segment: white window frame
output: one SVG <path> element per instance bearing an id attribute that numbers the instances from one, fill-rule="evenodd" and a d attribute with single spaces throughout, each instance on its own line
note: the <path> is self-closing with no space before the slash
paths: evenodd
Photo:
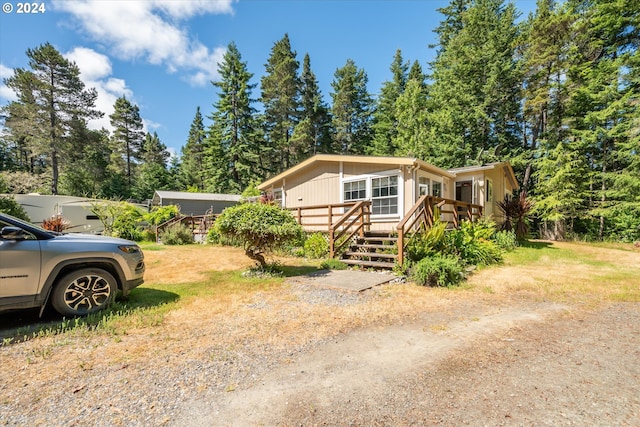
<path id="1" fill-rule="evenodd" d="M 430 193 L 431 189 L 432 181 L 428 176 L 420 175 L 418 177 L 418 196 L 427 195 L 431 195 Z M 426 183 L 421 183 L 420 181 L 422 180 L 426 180 Z"/>
<path id="2" fill-rule="evenodd" d="M 493 202 L 493 182 L 491 179 L 487 178 L 485 180 L 485 189 L 486 193 L 485 197 L 485 201 L 491 203 Z"/>
<path id="3" fill-rule="evenodd" d="M 437 197 L 443 197 L 444 184 L 442 182 L 438 181 L 432 180 L 431 187 L 431 192 L 432 196 Z M 438 185 L 440 189 L 440 194 L 438 195 L 435 194 L 435 189 L 436 185 Z"/>
<path id="4" fill-rule="evenodd" d="M 343 203 L 352 201 L 367 200 L 373 203 L 372 194 L 372 181 L 376 178 L 382 178 L 396 176 L 397 178 L 398 191 L 396 196 L 398 212 L 395 214 L 371 214 L 372 220 L 396 219 L 404 215 L 404 183 L 403 174 L 397 170 L 391 170 L 368 174 L 358 175 L 340 179 L 340 202 Z M 344 201 L 344 184 L 350 182 L 362 181 L 365 180 L 365 198 L 363 199 Z"/>
<path id="5" fill-rule="evenodd" d="M 274 202 L 280 200 L 280 207 L 285 207 L 285 193 L 282 187 L 278 187 L 280 188 L 273 188 L 272 190 L 272 194 Z M 279 192 L 280 197 L 278 199 L 277 195 Z"/>
<path id="6" fill-rule="evenodd" d="M 364 200 L 368 200 L 368 196 L 370 187 L 368 182 L 366 178 L 360 178 L 354 179 L 343 180 L 341 187 L 341 203 L 352 202 Z M 349 199 L 345 199 L 345 185 L 355 183 L 357 182 L 364 182 L 364 189 L 365 193 L 364 197 L 360 198 Z"/>

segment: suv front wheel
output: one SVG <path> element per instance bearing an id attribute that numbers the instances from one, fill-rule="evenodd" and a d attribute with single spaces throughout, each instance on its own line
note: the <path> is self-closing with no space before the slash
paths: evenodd
<path id="1" fill-rule="evenodd" d="M 117 283 L 114 277 L 107 271 L 97 268 L 84 268 L 67 274 L 57 281 L 56 285 L 53 291 L 51 302 L 55 310 L 63 315 L 74 316 L 80 316 L 89 314 L 105 308 L 114 301 L 117 291 Z"/>

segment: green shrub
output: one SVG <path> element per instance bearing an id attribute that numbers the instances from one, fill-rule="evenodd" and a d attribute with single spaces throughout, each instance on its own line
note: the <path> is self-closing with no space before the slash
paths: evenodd
<path id="1" fill-rule="evenodd" d="M 184 245 L 193 243 L 194 239 L 192 231 L 188 227 L 181 223 L 178 222 L 169 226 L 168 226 L 160 236 L 162 243 L 168 245 Z"/>
<path id="2" fill-rule="evenodd" d="M 446 223 L 437 220 L 432 227 L 425 231 L 414 234 L 409 241 L 406 248 L 407 257 L 409 261 L 417 261 L 434 254 L 441 252 L 445 249 L 445 241 Z"/>
<path id="3" fill-rule="evenodd" d="M 508 231 L 504 230 L 495 233 L 492 239 L 499 248 L 507 252 L 513 251 L 518 245 L 518 242 L 514 231 Z"/>
<path id="4" fill-rule="evenodd" d="M 206 243 L 210 244 L 219 245 L 224 245 L 228 246 L 241 247 L 242 243 L 239 239 L 222 235 L 218 230 L 214 222 L 214 226 L 208 230 L 206 239 Z"/>
<path id="5" fill-rule="evenodd" d="M 304 236 L 304 232 L 290 212 L 274 205 L 259 203 L 246 203 L 226 208 L 217 219 L 214 225 L 220 235 L 226 238 L 236 239 L 242 243 L 246 255 L 257 262 L 263 267 L 267 265 L 264 255 L 277 249 L 299 241 Z"/>
<path id="6" fill-rule="evenodd" d="M 463 268 L 456 257 L 448 255 L 436 254 L 435 255 L 425 258 L 416 263 L 411 272 L 411 277 L 413 281 L 422 286 L 445 286 L 447 287 L 456 285 L 463 280 Z"/>
<path id="7" fill-rule="evenodd" d="M 170 205 L 164 206 L 155 207 L 148 213 L 144 215 L 145 220 L 152 225 L 160 225 L 173 218 L 180 214 L 180 208 L 175 205 Z"/>
<path id="8" fill-rule="evenodd" d="M 326 260 L 321 263 L 321 268 L 325 269 L 336 270 L 344 270 L 348 268 L 348 265 L 340 260 L 331 258 Z"/>
<path id="9" fill-rule="evenodd" d="M 156 242 L 156 234 L 154 229 L 152 228 L 145 228 L 141 233 L 141 235 L 142 241 L 149 242 Z"/>
<path id="10" fill-rule="evenodd" d="M 329 252 L 329 244 L 326 239 L 322 233 L 313 233 L 304 243 L 304 252 L 307 257 L 317 259 L 323 258 L 327 256 Z"/>
<path id="11" fill-rule="evenodd" d="M 110 236 L 119 237 L 131 240 L 140 241 L 145 237 L 141 227 L 144 217 L 144 211 L 140 208 L 128 202 L 100 201 L 91 203 L 91 210 L 99 219 L 104 227 L 104 234 Z"/>
<path id="12" fill-rule="evenodd" d="M 22 206 L 16 201 L 14 197 L 10 196 L 0 196 L 0 212 L 2 212 L 20 219 L 30 222 L 31 220 L 26 212 Z"/>
<path id="13" fill-rule="evenodd" d="M 458 230 L 452 230 L 446 234 L 445 253 L 456 256 L 463 264 L 472 265 L 491 265 L 502 261 L 502 251 L 494 242 L 489 240 L 495 232 L 494 223 L 490 221 L 481 221 L 474 223 L 467 221 L 463 221 Z"/>

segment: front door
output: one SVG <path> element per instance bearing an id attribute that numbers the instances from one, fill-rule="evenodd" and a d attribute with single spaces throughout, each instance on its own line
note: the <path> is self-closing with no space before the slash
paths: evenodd
<path id="1" fill-rule="evenodd" d="M 474 202 L 473 201 L 473 181 L 461 181 L 456 183 L 456 193 L 455 200 L 470 203 Z"/>

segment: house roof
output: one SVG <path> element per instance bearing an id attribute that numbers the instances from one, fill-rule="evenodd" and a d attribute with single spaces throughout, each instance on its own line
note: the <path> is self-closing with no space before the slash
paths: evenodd
<path id="1" fill-rule="evenodd" d="M 161 199 L 197 200 L 206 201 L 227 201 L 236 202 L 240 201 L 241 197 L 240 195 L 230 194 L 202 193 L 157 190 L 154 195 L 153 200 Z"/>
<path id="2" fill-rule="evenodd" d="M 373 164 L 416 167 L 425 170 L 431 171 L 449 178 L 454 178 L 455 174 L 415 158 L 405 157 L 366 156 L 362 155 L 344 155 L 318 154 L 275 176 L 257 186 L 258 190 L 264 190 L 273 184 L 291 175 L 316 163 L 321 162 Z"/>
<path id="3" fill-rule="evenodd" d="M 502 168 L 514 189 L 518 189 L 519 185 L 516 178 L 512 168 L 508 161 L 501 162 L 497 162 L 481 165 L 471 166 L 449 169 L 449 171 L 457 175 L 466 173 L 470 173 L 495 169 Z"/>

